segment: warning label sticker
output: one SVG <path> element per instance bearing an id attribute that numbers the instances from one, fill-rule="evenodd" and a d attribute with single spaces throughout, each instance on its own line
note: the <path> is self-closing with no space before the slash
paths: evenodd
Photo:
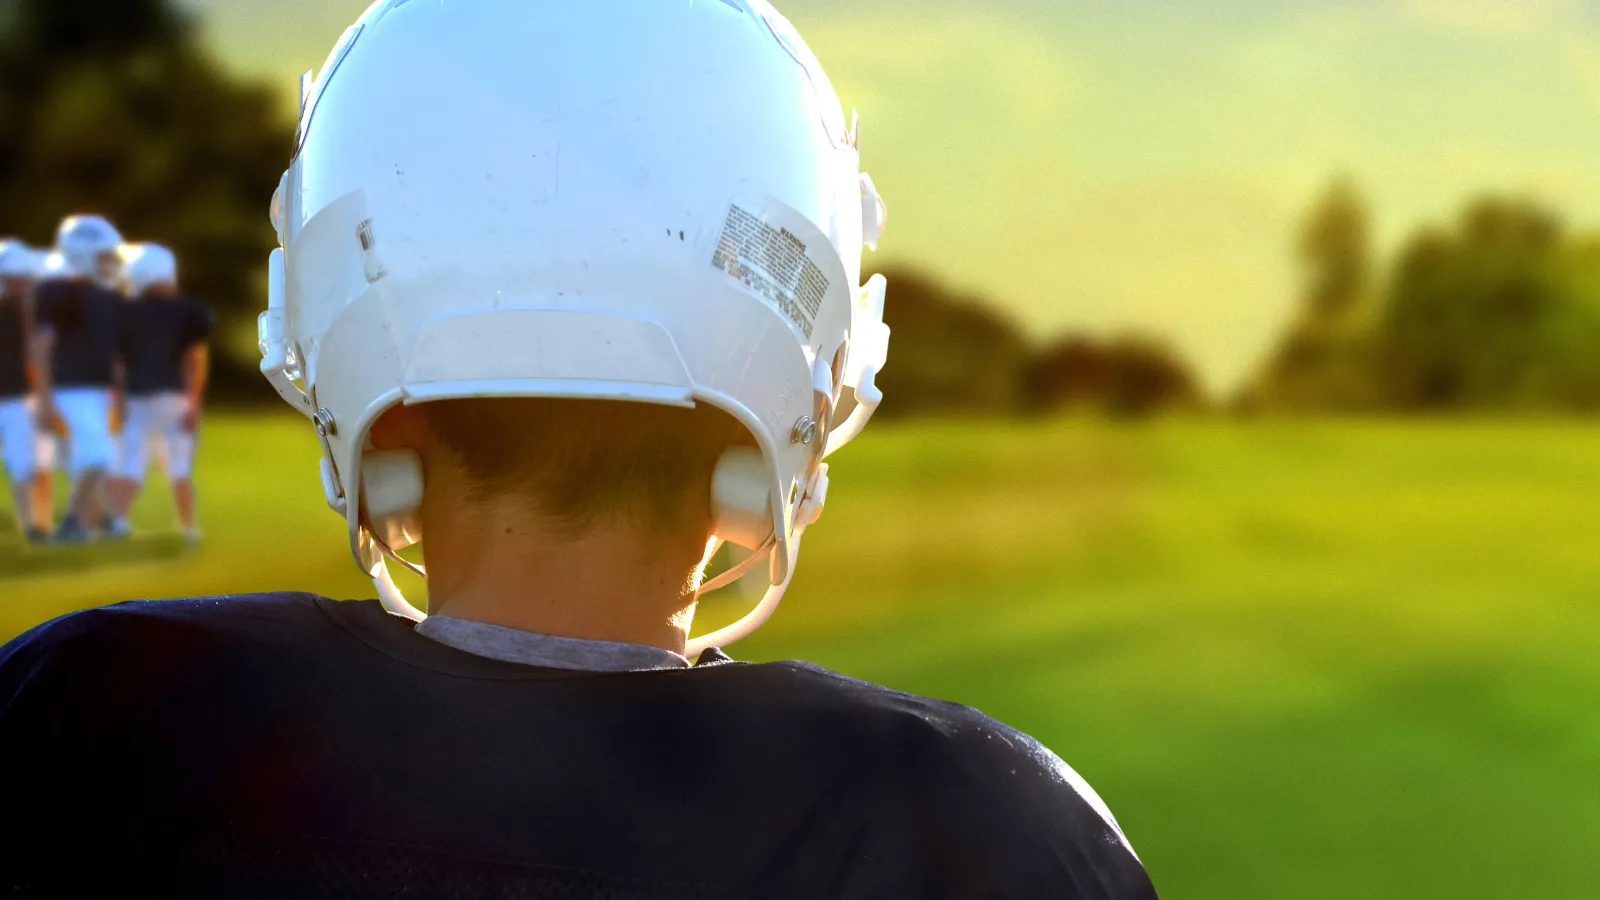
<path id="1" fill-rule="evenodd" d="M 760 295 L 794 322 L 809 341 L 816 318 L 829 287 L 829 280 L 808 254 L 806 242 L 786 228 L 776 227 L 736 203 L 731 205 L 711 263 Z"/>

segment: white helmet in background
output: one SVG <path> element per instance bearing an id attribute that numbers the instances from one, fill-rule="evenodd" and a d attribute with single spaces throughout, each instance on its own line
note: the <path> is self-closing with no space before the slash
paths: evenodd
<path id="1" fill-rule="evenodd" d="M 322 445 L 326 499 L 348 519 L 352 550 L 391 612 L 422 619 L 389 579 L 384 557 L 421 537 L 415 514 L 424 485 L 415 453 L 370 451 L 368 429 L 386 409 L 403 404 L 468 397 L 565 397 L 715 406 L 745 424 L 759 448 L 729 450 L 714 473 L 716 536 L 757 550 L 746 563 L 701 587 L 726 585 L 755 562 L 769 560 L 769 588 L 759 605 L 736 625 L 690 641 L 689 655 L 753 632 L 772 612 L 794 572 L 801 533 L 819 514 L 828 483 L 822 457 L 857 435 L 881 398 L 873 382 L 888 350 L 881 275 L 860 286 L 861 248 L 875 245 L 887 210 L 859 163 L 856 125 L 847 123 L 831 84 L 798 34 L 765 0 L 441 3 L 380 0 L 345 32 L 315 82 L 304 76 L 295 156 L 273 201 L 273 220 L 283 247 L 270 257 L 270 307 L 259 320 L 263 372 L 288 402 L 312 418 Z"/>
<path id="2" fill-rule="evenodd" d="M 116 228 L 101 215 L 69 215 L 58 227 L 54 249 L 62 261 L 64 276 L 92 279 L 103 283 L 112 280 L 102 269 L 102 259 L 108 255 L 115 258 L 123 239 Z"/>
<path id="3" fill-rule="evenodd" d="M 44 268 L 44 255 L 16 239 L 2 239 L 0 243 L 0 278 L 13 278 L 33 280 L 41 276 Z"/>
<path id="4" fill-rule="evenodd" d="M 147 243 L 123 244 L 119 251 L 123 267 L 123 278 L 127 286 L 129 295 L 136 298 L 153 286 L 160 285 L 177 286 L 177 260 L 171 250 L 159 244 Z"/>
<path id="5" fill-rule="evenodd" d="M 40 279 L 55 279 L 69 277 L 64 257 L 57 251 L 45 251 L 42 257 Z"/>

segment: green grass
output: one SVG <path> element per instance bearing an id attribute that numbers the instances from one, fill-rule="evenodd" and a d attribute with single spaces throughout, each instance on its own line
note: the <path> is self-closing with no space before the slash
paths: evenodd
<path id="1" fill-rule="evenodd" d="M 963 701 L 1034 734 L 1071 762 L 1109 800 L 1166 897 L 1594 897 L 1600 890 L 1600 451 L 1600 428 L 1560 423 L 1167 423 L 1127 429 L 1072 421 L 1031 425 L 945 423 L 880 427 L 836 460 L 829 512 L 808 537 L 795 588 L 769 628 L 736 648 L 742 658 L 800 657 L 902 689 Z M 9 635 L 63 611 L 126 597 L 295 587 L 348 597 L 371 593 L 345 554 L 340 520 L 321 506 L 310 427 L 289 419 L 209 422 L 199 471 L 206 542 L 194 555 L 162 536 L 115 547 L 30 551 L 0 542 L 0 628 Z M 167 497 L 153 489 L 140 504 L 138 520 L 153 529 L 166 523 Z"/>

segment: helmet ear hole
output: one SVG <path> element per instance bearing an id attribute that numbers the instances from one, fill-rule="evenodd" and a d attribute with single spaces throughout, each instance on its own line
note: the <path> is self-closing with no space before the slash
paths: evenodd
<path id="1" fill-rule="evenodd" d="M 770 508 L 769 475 L 761 452 L 754 447 L 736 446 L 723 452 L 714 469 L 711 490 L 714 535 L 720 539 L 753 550 L 760 548 L 774 533 L 773 517 Z"/>
<path id="2" fill-rule="evenodd" d="M 398 550 L 421 540 L 420 507 L 423 499 L 424 477 L 420 456 L 410 448 L 389 450 L 370 450 L 362 453 L 360 504 L 366 523 L 375 536 L 393 550 Z"/>

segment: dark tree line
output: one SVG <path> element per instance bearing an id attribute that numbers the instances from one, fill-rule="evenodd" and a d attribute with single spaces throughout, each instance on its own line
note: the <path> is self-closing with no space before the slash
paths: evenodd
<path id="1" fill-rule="evenodd" d="M 1600 236 L 1572 235 L 1555 214 L 1529 199 L 1486 196 L 1468 204 L 1450 224 L 1420 230 L 1404 243 L 1384 278 L 1373 264 L 1366 208 L 1348 182 L 1338 181 L 1308 217 L 1300 243 L 1306 279 L 1302 305 L 1273 357 L 1242 400 L 1250 408 L 1297 410 L 1600 410 Z"/>
<path id="2" fill-rule="evenodd" d="M 959 293 L 915 270 L 889 269 L 885 322 L 891 327 L 890 361 L 877 381 L 885 392 L 883 415 L 899 415 L 929 412 L 965 412 L 1038 413 L 1067 408 L 1121 416 L 1139 416 L 1170 408 L 1193 408 L 1202 405 L 1203 394 L 1190 368 L 1165 345 L 1144 337 L 1122 337 L 1106 340 L 1080 334 L 1065 335 L 1041 346 L 1030 340 L 1021 327 L 981 296 Z"/>

